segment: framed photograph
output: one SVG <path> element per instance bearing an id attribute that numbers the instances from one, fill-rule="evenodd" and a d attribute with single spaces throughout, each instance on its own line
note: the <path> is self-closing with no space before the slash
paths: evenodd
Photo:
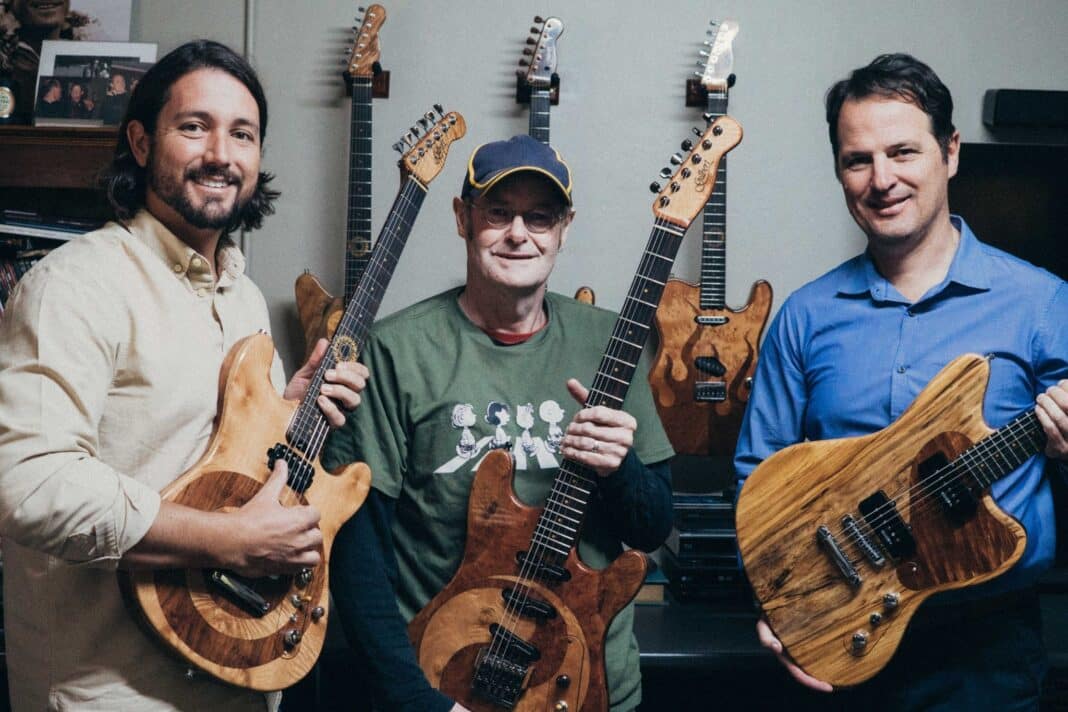
<path id="1" fill-rule="evenodd" d="M 46 40 L 42 45 L 33 122 L 38 125 L 117 125 L 121 123 L 131 91 L 156 58 L 157 48 L 156 43 L 95 42 Z M 83 105 L 88 100 L 88 109 Z"/>

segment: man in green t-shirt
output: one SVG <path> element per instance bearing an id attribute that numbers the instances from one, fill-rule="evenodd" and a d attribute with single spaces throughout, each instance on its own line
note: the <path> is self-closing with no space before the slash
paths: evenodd
<path id="1" fill-rule="evenodd" d="M 472 155 L 460 197 L 453 199 L 457 230 L 466 247 L 466 284 L 414 305 L 376 324 L 361 356 L 373 375 L 359 407 L 328 445 L 324 458 L 332 464 L 364 460 L 373 472 L 373 490 L 365 505 L 337 536 L 332 561 L 332 591 L 345 632 L 366 670 L 378 709 L 429 712 L 465 709 L 429 686 L 407 637 L 405 625 L 454 576 L 463 555 L 469 493 L 476 469 L 486 455 L 496 449 L 509 450 L 515 461 L 514 488 L 524 503 L 541 506 L 546 501 L 561 461 L 568 458 L 595 470 L 599 482 L 584 521 L 577 552 L 593 568 L 605 567 L 628 546 L 650 551 L 660 545 L 671 528 L 670 474 L 666 461 L 673 453 L 657 417 L 645 378 L 636 379 L 621 411 L 604 407 L 582 408 L 588 391 L 575 377 L 593 375 L 615 322 L 614 314 L 547 291 L 546 284 L 574 217 L 570 169 L 553 149 L 525 135 L 480 146 Z M 641 698 L 637 645 L 632 632 L 633 610 L 630 605 L 616 617 L 606 637 L 605 662 L 612 711 L 635 710 Z"/>

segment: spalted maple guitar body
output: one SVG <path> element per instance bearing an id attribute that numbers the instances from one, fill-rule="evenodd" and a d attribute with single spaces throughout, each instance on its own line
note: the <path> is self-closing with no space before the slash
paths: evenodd
<path id="1" fill-rule="evenodd" d="M 202 569 L 120 572 L 120 587 L 134 612 L 168 648 L 195 666 L 228 683 L 257 690 L 280 690 L 298 681 L 311 669 L 321 650 L 325 634 L 328 605 L 328 561 L 335 534 L 363 503 L 369 489 L 370 471 L 360 462 L 327 473 L 316 460 L 311 484 L 300 496 L 287 487 L 281 499 L 313 505 L 321 512 L 320 528 L 323 534 L 322 561 L 307 577 L 287 576 L 251 580 L 251 584 L 269 607 L 263 615 L 251 614 L 208 582 L 210 571 Z M 282 399 L 269 380 L 274 347 L 267 334 L 246 337 L 233 346 L 224 363 L 220 378 L 220 410 L 205 456 L 161 493 L 164 500 L 208 511 L 238 509 L 256 495 L 268 477 L 267 450 L 284 441 L 287 428 L 298 403 Z"/>
<path id="2" fill-rule="evenodd" d="M 488 455 L 477 471 L 470 495 L 466 546 L 462 563 L 450 583 L 412 620 L 408 630 L 420 664 L 432 685 L 475 712 L 490 712 L 503 709 L 474 695 L 471 688 L 479 651 L 490 642 L 490 624 L 506 622 L 514 633 L 538 649 L 540 658 L 532 664 L 523 695 L 513 709 L 525 712 L 560 709 L 600 712 L 608 709 L 604 656 L 605 635 L 612 620 L 636 594 L 644 579 L 647 564 L 642 553 L 629 549 L 604 570 L 595 570 L 582 563 L 572 548 L 565 564 L 572 578 L 560 583 L 535 582 L 529 586 L 531 595 L 550 604 L 557 614 L 546 620 L 506 617 L 503 591 L 516 585 L 518 569 L 515 554 L 528 549 L 541 509 L 524 505 L 516 496 L 512 484 L 513 469 L 510 455 L 499 451 Z M 555 707 L 562 701 L 567 708 Z"/>
<path id="3" fill-rule="evenodd" d="M 962 523 L 946 516 L 928 484 L 921 484 L 920 465 L 934 458 L 950 460 L 992 432 L 982 419 L 982 403 L 990 369 L 985 359 L 970 354 L 954 360 L 934 378 L 896 422 L 876 433 L 862 437 L 800 443 L 780 451 L 762 463 L 747 479 L 738 498 L 736 518 L 738 542 L 747 575 L 771 627 L 793 659 L 809 674 L 837 686 L 853 686 L 873 676 L 889 662 L 919 605 L 934 593 L 989 581 L 1010 568 L 1022 556 L 1027 538 L 1021 525 L 995 505 L 988 490 L 978 498 L 976 512 Z M 837 532 L 843 515 L 877 492 L 896 499 L 896 512 L 915 541 L 915 551 L 879 566 L 869 565 L 846 536 L 837 541 L 862 580 L 850 584 L 816 536 L 821 525 Z M 883 516 L 893 510 L 883 505 Z"/>

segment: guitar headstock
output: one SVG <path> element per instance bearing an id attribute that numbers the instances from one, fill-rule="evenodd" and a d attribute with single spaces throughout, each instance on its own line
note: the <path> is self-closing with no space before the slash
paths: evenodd
<path id="1" fill-rule="evenodd" d="M 653 212 L 658 218 L 686 229 L 701 211 L 711 196 L 715 183 L 719 161 L 724 155 L 742 140 L 742 127 L 731 117 L 725 115 L 718 118 L 703 131 L 694 127 L 693 132 L 700 138 L 695 142 L 688 139 L 681 144 L 687 156 L 677 153 L 672 156 L 671 162 L 678 167 L 673 175 L 668 167 L 661 172 L 661 177 L 666 179 L 670 174 L 670 181 L 663 189 L 656 182 L 649 187 L 658 194 L 653 206 Z"/>
<path id="2" fill-rule="evenodd" d="M 733 41 L 739 31 L 738 22 L 731 20 L 725 20 L 718 23 L 712 20 L 710 29 L 705 33 L 711 38 L 704 43 L 707 48 L 699 53 L 702 58 L 703 68 L 700 81 L 705 91 L 718 91 L 725 92 L 733 82 L 731 75 L 733 63 Z"/>
<path id="3" fill-rule="evenodd" d="M 393 144 L 393 148 L 403 154 L 399 162 L 402 174 L 412 176 L 425 186 L 436 177 L 444 165 L 451 144 L 465 135 L 467 127 L 462 116 L 457 112 L 444 113 L 441 105 L 435 104 L 433 111 L 429 111 L 417 120 L 418 126 L 413 125 L 401 139 Z"/>
<path id="4" fill-rule="evenodd" d="M 553 17 L 546 19 L 537 16 L 533 19 L 536 24 L 530 28 L 531 36 L 525 41 L 528 46 L 524 48 L 517 72 L 531 87 L 547 88 L 551 86 L 552 76 L 557 66 L 557 41 L 563 30 L 563 23 L 559 18 Z"/>
<path id="5" fill-rule="evenodd" d="M 374 64 L 379 60 L 380 54 L 378 33 L 386 18 L 386 12 L 381 5 L 373 4 L 366 9 L 350 50 L 350 56 L 345 73 L 351 79 L 359 77 L 366 78 L 374 77 Z"/>

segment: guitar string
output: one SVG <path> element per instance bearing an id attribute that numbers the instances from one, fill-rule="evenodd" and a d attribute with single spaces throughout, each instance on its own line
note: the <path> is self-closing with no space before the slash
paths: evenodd
<path id="1" fill-rule="evenodd" d="M 561 466 L 544 510 L 535 527 L 530 548 L 519 573 L 515 596 L 505 604 L 504 616 L 499 620 L 501 625 L 510 631 L 529 602 L 534 571 L 545 566 L 547 558 L 562 557 L 546 541 L 559 544 L 557 537 L 560 531 L 545 531 L 554 528 L 550 521 L 561 507 L 573 508 L 563 503 L 562 497 L 576 499 L 573 494 L 565 494 L 562 488 L 576 489 L 576 480 L 588 487 L 588 491 L 582 490 L 589 497 L 597 483 L 581 471 L 596 475 L 588 467 L 571 459 L 566 459 Z M 655 308 L 643 304 L 636 296 L 655 270 L 656 260 L 668 261 L 668 272 L 678 248 L 676 243 L 669 259 L 661 253 L 666 244 L 670 249 L 673 236 L 677 244 L 682 239 L 667 229 L 670 224 L 658 218 L 655 222 L 653 232 L 640 259 L 638 270 L 609 340 L 608 346 L 591 385 L 590 394 L 605 395 L 620 402 L 616 409 L 622 409 L 622 400 L 610 392 L 610 378 L 601 368 L 608 369 L 608 359 L 617 360 L 626 351 L 633 351 L 631 373 L 624 387 L 628 387 L 644 346 L 637 348 L 617 335 L 628 328 L 623 325 L 623 319 L 640 324 L 634 317 L 640 317 L 639 311 L 649 310 L 644 326 L 647 338 Z M 507 658 L 513 641 L 499 629 L 489 648 L 490 653 Z M 568 553 L 576 546 L 588 505 L 588 500 L 579 499 L 582 505 L 575 522 L 574 535 L 561 534 L 569 540 Z M 661 283 L 658 290 L 657 303 L 663 288 L 663 280 L 656 280 Z M 555 562 L 560 565 L 566 564 L 567 556 Z M 587 405 L 594 399 L 587 397 Z M 556 515 L 557 526 L 561 515 Z"/>
<path id="2" fill-rule="evenodd" d="M 1023 457 L 1018 463 L 983 485 L 984 489 L 1005 474 L 1018 468 L 1042 447 L 1032 438 L 1041 434 L 1034 431 L 1039 427 L 1032 410 L 1022 414 L 996 432 L 974 444 L 920 483 L 896 494 L 874 510 L 868 518 L 854 512 L 858 526 L 863 522 L 872 533 L 892 520 L 897 514 L 897 501 L 908 495 L 913 519 L 936 508 L 938 503 L 937 497 L 948 487 L 959 482 L 969 475 L 978 479 L 972 468 L 982 468 L 999 455 L 1005 458 L 1004 450 L 1017 459 Z M 861 547 L 862 553 L 858 561 L 850 561 L 855 565 L 862 564 L 866 558 L 863 554 L 863 547 L 858 543 L 863 539 L 842 529 L 838 532 L 845 534 L 843 541 Z M 1009 438 L 1016 439 L 1018 448 L 1014 449 L 1012 443 L 1003 442 Z M 869 541 L 879 542 L 878 535 L 868 534 Z M 1020 437 L 1027 439 L 1020 443 Z"/>

